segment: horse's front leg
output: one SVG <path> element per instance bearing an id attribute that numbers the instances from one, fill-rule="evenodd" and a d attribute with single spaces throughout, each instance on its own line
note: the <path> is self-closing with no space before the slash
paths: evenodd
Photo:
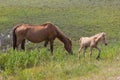
<path id="1" fill-rule="evenodd" d="M 53 56 L 53 44 L 54 40 L 50 40 L 50 47 L 51 53 Z"/>
<path id="2" fill-rule="evenodd" d="M 98 59 L 100 59 L 100 55 L 101 51 L 98 47 L 94 47 L 99 51 L 98 55 L 96 59 L 100 60 Z"/>
<path id="3" fill-rule="evenodd" d="M 24 39 L 21 44 L 21 49 L 25 50 L 25 39 Z"/>
<path id="4" fill-rule="evenodd" d="M 49 40 L 46 40 L 44 44 L 44 47 L 47 47 Z"/>

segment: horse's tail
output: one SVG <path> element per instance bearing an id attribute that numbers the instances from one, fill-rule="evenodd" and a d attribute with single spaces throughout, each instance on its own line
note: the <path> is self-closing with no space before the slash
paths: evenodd
<path id="1" fill-rule="evenodd" d="M 82 41 L 82 36 L 79 40 L 80 45 Z"/>
<path id="2" fill-rule="evenodd" d="M 17 37 L 15 32 L 16 30 L 20 25 L 18 25 L 14 27 L 12 33 L 13 38 L 12 36 L 13 40 L 12 38 L 13 41 L 13 49 L 15 49 L 17 45 L 16 46 L 17 42 Z"/>

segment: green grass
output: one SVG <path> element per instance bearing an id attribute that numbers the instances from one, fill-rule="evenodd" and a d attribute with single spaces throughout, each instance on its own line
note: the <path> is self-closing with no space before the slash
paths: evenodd
<path id="1" fill-rule="evenodd" d="M 66 80 L 70 79 L 71 80 L 83 79 L 97 80 L 101 80 L 101 79 L 105 80 L 109 80 L 109 78 L 113 78 L 111 79 L 114 80 L 118 77 L 120 73 L 119 69 L 120 65 L 119 62 L 120 62 L 119 46 L 117 45 L 113 47 L 112 45 L 107 46 L 109 47 L 105 47 L 101 46 L 103 50 L 102 51 L 101 56 L 101 60 L 99 61 L 96 60 L 97 54 L 97 50 L 95 50 L 94 49 L 92 58 L 89 57 L 89 50 L 87 50 L 86 56 L 84 59 L 83 54 L 80 55 L 80 59 L 78 59 L 77 54 L 77 50 L 74 50 L 74 54 L 73 56 L 66 54 L 66 53 L 62 47 L 60 48 L 57 47 L 55 50 L 54 56 L 51 56 L 50 52 L 47 49 L 43 48 L 36 50 L 27 51 L 23 52 L 19 51 L 13 51 L 11 50 L 6 53 L 8 54 L 1 55 L 0 61 L 1 65 L 5 68 L 3 72 L 1 72 L 3 78 L 6 77 L 11 80 L 15 79 L 20 80 L 42 80 Z"/>
<path id="2" fill-rule="evenodd" d="M 10 0 L 4 1 L 6 0 L 0 0 L 0 31 L 5 33 L 10 32 L 15 25 L 22 23 L 37 24 L 41 24 L 49 21 L 53 23 L 59 27 L 62 31 L 72 39 L 74 55 L 72 56 L 67 54 L 67 52 L 63 49 L 63 45 L 62 45 L 57 41 L 55 41 L 54 51 L 54 55 L 52 56 L 48 50 L 48 49 L 41 47 L 42 44 L 34 45 L 34 44 L 27 45 L 27 50 L 25 51 L 12 51 L 12 49 L 10 49 L 5 53 L 3 55 L 1 50 L 0 54 L 0 77 L 4 80 L 116 80 L 120 73 L 120 53 L 119 55 L 120 50 L 119 45 L 120 47 L 120 30 L 120 1 L 118 0 L 100 0 L 102 1 L 96 0 L 43 0 L 45 1 L 39 0 L 33 0 L 35 1 L 29 0 Z M 98 61 L 96 59 L 98 51 L 94 49 L 93 54 L 91 59 L 90 60 L 89 54 L 89 50 L 87 50 L 86 57 L 84 60 L 82 52 L 79 60 L 77 56 L 79 45 L 78 41 L 81 36 L 90 36 L 103 31 L 107 33 L 108 46 L 100 45 L 98 46 L 102 49 L 101 56 L 102 60 Z M 34 50 L 30 50 L 29 48 L 37 47 L 40 45 L 40 49 L 38 48 Z"/>

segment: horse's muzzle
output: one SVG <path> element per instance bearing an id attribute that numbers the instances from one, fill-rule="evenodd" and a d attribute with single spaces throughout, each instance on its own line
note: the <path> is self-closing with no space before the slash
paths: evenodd
<path id="1" fill-rule="evenodd" d="M 73 55 L 73 51 L 70 51 L 70 54 Z"/>
<path id="2" fill-rule="evenodd" d="M 109 44 L 105 43 L 106 46 Z"/>

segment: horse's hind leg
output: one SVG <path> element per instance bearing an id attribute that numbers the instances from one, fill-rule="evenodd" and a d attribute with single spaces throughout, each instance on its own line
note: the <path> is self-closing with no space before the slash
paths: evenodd
<path id="1" fill-rule="evenodd" d="M 80 47 L 78 51 L 78 58 L 80 58 L 80 53 L 82 49 L 82 47 Z"/>
<path id="2" fill-rule="evenodd" d="M 25 50 L 25 39 L 24 39 L 21 44 L 21 49 Z"/>
<path id="3" fill-rule="evenodd" d="M 22 42 L 17 41 L 16 47 L 18 50 L 18 48 L 21 43 Z"/>
<path id="4" fill-rule="evenodd" d="M 20 39 L 18 36 L 16 47 L 18 48 L 21 43 L 22 45 L 22 42 L 24 39 L 23 40 L 20 36 Z"/>
<path id="5" fill-rule="evenodd" d="M 13 48 L 14 50 L 18 47 L 17 46 L 16 44 L 13 44 Z"/>
<path id="6" fill-rule="evenodd" d="M 84 47 L 84 52 L 83 53 L 85 59 L 85 55 L 87 47 Z"/>
<path id="7" fill-rule="evenodd" d="M 91 59 L 93 47 L 90 47 L 90 57 Z"/>

